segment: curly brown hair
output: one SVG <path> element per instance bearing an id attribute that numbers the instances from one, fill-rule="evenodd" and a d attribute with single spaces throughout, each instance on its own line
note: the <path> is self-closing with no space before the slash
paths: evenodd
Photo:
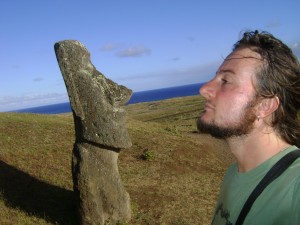
<path id="1" fill-rule="evenodd" d="M 240 40 L 234 45 L 233 50 L 234 51 L 241 48 L 249 48 L 261 56 L 263 63 L 262 67 L 256 72 L 257 83 L 256 81 L 257 96 L 265 98 L 272 98 L 276 96 L 279 98 L 280 102 L 279 108 L 273 113 L 272 123 L 271 125 L 275 130 L 284 140 L 290 144 L 296 145 L 300 147 L 300 125 L 298 121 L 297 113 L 300 108 L 300 65 L 298 60 L 289 47 L 269 33 L 265 32 L 252 31 L 250 32 L 245 32 Z"/>

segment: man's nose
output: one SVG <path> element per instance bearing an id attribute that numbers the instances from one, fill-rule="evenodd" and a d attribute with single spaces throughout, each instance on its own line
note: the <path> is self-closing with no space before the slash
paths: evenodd
<path id="1" fill-rule="evenodd" d="M 206 83 L 201 87 L 199 91 L 201 96 L 202 96 L 207 99 L 213 97 L 214 97 L 215 93 L 215 87 L 214 80 L 212 80 Z"/>

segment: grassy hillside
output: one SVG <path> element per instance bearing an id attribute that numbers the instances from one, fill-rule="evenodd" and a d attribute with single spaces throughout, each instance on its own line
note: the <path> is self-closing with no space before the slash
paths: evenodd
<path id="1" fill-rule="evenodd" d="M 195 121 L 201 111 L 203 99 L 197 95 L 192 97 L 176 98 L 163 101 L 136 104 L 127 106 L 128 114 L 128 129 L 134 146 L 121 152 L 119 158 L 119 169 L 124 184 L 131 197 L 133 216 L 129 224 L 135 225 L 150 224 L 180 225 L 189 224 L 210 224 L 212 214 L 219 188 L 225 169 L 233 160 L 228 152 L 226 144 L 222 141 L 214 139 L 207 135 L 197 133 Z M 0 225 L 19 224 L 76 224 L 76 211 L 72 192 L 71 157 L 74 140 L 74 128 L 72 114 L 48 115 L 5 113 L 0 113 Z"/>

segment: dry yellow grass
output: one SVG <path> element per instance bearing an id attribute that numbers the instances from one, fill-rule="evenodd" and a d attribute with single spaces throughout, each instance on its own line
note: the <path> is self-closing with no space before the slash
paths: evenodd
<path id="1" fill-rule="evenodd" d="M 132 219 L 128 224 L 137 225 L 148 224 L 153 225 L 157 224 L 174 225 L 192 224 L 203 225 L 210 224 L 210 222 L 219 188 L 225 169 L 233 161 L 224 142 L 196 132 L 195 121 L 202 108 L 203 99 L 198 96 L 171 99 L 163 101 L 137 104 L 127 106 L 128 112 L 128 128 L 133 144 L 131 148 L 122 150 L 119 157 L 119 169 L 124 184 L 131 197 L 133 214 Z M 76 209 L 73 198 L 71 170 L 71 157 L 74 140 L 74 128 L 72 114 L 50 115 L 0 113 L 0 213 L 0 225 L 19 224 L 77 224 L 76 217 Z"/>

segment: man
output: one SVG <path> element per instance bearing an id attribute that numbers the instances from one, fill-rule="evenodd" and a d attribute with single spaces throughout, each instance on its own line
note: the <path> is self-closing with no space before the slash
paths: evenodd
<path id="1" fill-rule="evenodd" d="M 297 149 L 300 144 L 300 128 L 297 118 L 297 112 L 300 107 L 300 66 L 297 59 L 286 45 L 267 32 L 245 32 L 242 39 L 235 44 L 232 53 L 228 55 L 212 80 L 201 87 L 200 93 L 206 100 L 204 111 L 197 121 L 198 131 L 207 132 L 218 138 L 224 138 L 228 143 L 230 149 L 236 159 L 236 163 L 229 168 L 224 178 L 212 223 L 214 225 L 224 225 L 235 224 L 241 210 L 250 194 L 264 176 L 276 162 L 288 153 Z M 255 201 L 244 221 L 243 225 L 283 225 L 300 224 L 300 157 L 293 162 L 285 172 L 270 184 Z"/>

